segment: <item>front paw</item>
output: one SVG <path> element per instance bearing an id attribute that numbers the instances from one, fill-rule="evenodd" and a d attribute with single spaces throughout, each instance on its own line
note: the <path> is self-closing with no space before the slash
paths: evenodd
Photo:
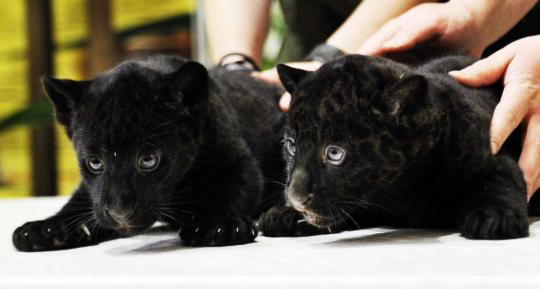
<path id="1" fill-rule="evenodd" d="M 12 238 L 14 246 L 20 251 L 24 251 L 28 252 L 35 251 L 42 251 L 64 249 L 73 245 L 73 238 L 72 234 L 76 233 L 80 242 L 89 241 L 90 239 L 90 233 L 87 227 L 84 226 L 74 227 L 71 236 L 65 226 L 60 222 L 49 219 L 48 220 L 29 222 L 16 229 L 13 234 Z"/>
<path id="2" fill-rule="evenodd" d="M 223 217 L 215 217 L 207 221 L 199 221 L 192 225 L 182 227 L 180 233 L 180 237 L 186 245 L 195 246 L 221 246 L 245 244 L 248 243 L 253 242 L 258 233 L 257 229 L 253 222 L 247 218 L 238 216 L 230 217 Z"/>
<path id="3" fill-rule="evenodd" d="M 324 230 L 316 227 L 308 223 L 300 213 L 293 208 L 284 206 L 282 207 L 273 207 L 261 215 L 258 224 L 260 229 L 264 236 L 273 237 L 286 237 L 309 236 L 328 233 L 328 230 Z"/>
<path id="4" fill-rule="evenodd" d="M 461 228 L 461 232 L 464 237 L 472 239 L 491 239 L 495 240 L 500 239 L 508 239 L 524 237 L 528 236 L 529 226 L 526 212 L 521 210 L 505 206 L 491 206 L 482 208 L 475 209 L 468 213 L 465 217 Z"/>

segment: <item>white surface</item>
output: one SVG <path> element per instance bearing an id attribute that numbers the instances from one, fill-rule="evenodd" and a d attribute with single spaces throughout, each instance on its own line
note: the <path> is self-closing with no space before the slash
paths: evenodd
<path id="1" fill-rule="evenodd" d="M 540 288 L 540 220 L 536 218 L 531 227 L 531 238 L 503 241 L 474 241 L 466 240 L 451 232 L 415 230 L 396 230 L 380 228 L 305 238 L 267 238 L 259 236 L 256 243 L 239 246 L 215 248 L 184 248 L 174 233 L 147 234 L 108 242 L 95 246 L 61 251 L 32 253 L 16 252 L 11 243 L 11 234 L 15 228 L 25 222 L 45 217 L 59 209 L 64 202 L 65 198 L 43 198 L 39 199 L 0 200 L 0 288 L 245 288 L 322 288 L 326 289 L 347 288 Z"/>

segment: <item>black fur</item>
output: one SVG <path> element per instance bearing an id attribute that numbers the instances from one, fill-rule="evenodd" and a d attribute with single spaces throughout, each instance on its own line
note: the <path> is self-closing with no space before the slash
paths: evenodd
<path id="1" fill-rule="evenodd" d="M 93 244 L 106 240 L 139 232 L 160 220 L 179 230 L 182 240 L 188 245 L 228 245 L 252 242 L 258 232 L 252 220 L 279 199 L 284 176 L 280 134 L 284 119 L 276 104 L 280 91 L 275 87 L 258 82 L 246 73 L 227 71 L 217 68 L 208 72 L 202 65 L 171 56 L 155 56 L 147 59 L 128 61 L 90 81 L 60 80 L 45 76 L 43 82 L 46 93 L 54 105 L 57 119 L 65 128 L 72 141 L 78 157 L 82 182 L 70 200 L 59 213 L 43 221 L 26 223 L 13 233 L 13 243 L 20 251 L 35 251 L 70 248 Z"/>
<path id="2" fill-rule="evenodd" d="M 520 138 L 519 131 L 512 135 L 498 155 L 490 154 L 489 130 L 490 120 L 501 93 L 499 85 L 479 89 L 467 88 L 458 83 L 446 73 L 469 65 L 474 59 L 462 56 L 449 56 L 435 59 L 419 66 L 407 66 L 387 59 L 356 55 L 342 58 L 326 64 L 314 73 L 299 70 L 282 65 L 277 68 L 283 83 L 292 96 L 286 139 L 286 145 L 292 153 L 287 154 L 288 171 L 287 196 L 293 206 L 300 212 L 293 219 L 291 207 L 274 208 L 262 217 L 259 228 L 266 236 L 309 235 L 314 231 L 301 224 L 304 218 L 322 233 L 328 228 L 337 231 L 375 225 L 385 225 L 415 227 L 458 227 L 464 237 L 476 239 L 500 239 L 524 237 L 528 235 L 526 188 L 521 171 L 516 161 L 520 150 Z M 538 193 L 531 202 L 530 211 L 538 213 Z M 343 152 L 344 156 L 339 165 L 334 163 Z"/>

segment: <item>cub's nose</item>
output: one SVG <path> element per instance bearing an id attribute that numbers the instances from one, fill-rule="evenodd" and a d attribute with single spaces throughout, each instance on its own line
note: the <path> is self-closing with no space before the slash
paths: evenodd
<path id="1" fill-rule="evenodd" d="M 313 199 L 313 193 L 309 193 L 309 194 L 305 196 L 301 196 L 295 195 L 290 196 L 290 201 L 294 208 L 300 211 L 304 211 L 309 205 Z"/>
<path id="2" fill-rule="evenodd" d="M 105 209 L 106 213 L 113 219 L 119 223 L 127 223 L 127 220 L 135 214 L 134 210 L 130 208 L 126 208 L 116 207 L 115 206 L 111 207 L 107 206 Z"/>

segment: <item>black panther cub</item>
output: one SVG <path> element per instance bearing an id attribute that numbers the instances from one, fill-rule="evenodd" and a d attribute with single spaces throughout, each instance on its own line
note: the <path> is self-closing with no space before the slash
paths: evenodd
<path id="1" fill-rule="evenodd" d="M 282 191 L 281 183 L 284 176 L 280 134 L 284 119 L 276 104 L 276 100 L 281 91 L 277 88 L 254 80 L 249 74 L 216 68 L 209 72 L 200 64 L 171 56 L 154 56 L 146 59 L 127 61 L 90 81 L 60 80 L 45 76 L 43 82 L 46 93 L 54 105 L 57 121 L 64 126 L 77 153 L 82 181 L 70 200 L 56 215 L 41 221 L 25 223 L 13 233 L 13 243 L 20 251 L 35 251 L 70 248 L 94 244 L 113 238 L 140 232 L 160 220 L 180 230 L 180 236 L 186 244 L 215 246 L 247 243 L 253 241 L 258 232 L 252 221 L 274 199 L 272 195 Z"/>
<path id="2" fill-rule="evenodd" d="M 262 216 L 259 225 L 263 234 L 270 236 L 287 236 L 308 235 L 378 225 L 421 227 L 440 227 L 457 226 L 464 237 L 475 239 L 500 239 L 524 237 L 528 235 L 528 224 L 526 190 L 521 170 L 516 162 L 520 149 L 519 132 L 511 136 L 500 154 L 490 154 L 489 127 L 491 116 L 500 96 L 501 88 L 496 86 L 478 89 L 463 87 L 447 75 L 448 71 L 463 68 L 474 60 L 463 56 L 449 56 L 436 59 L 419 66 L 407 66 L 388 59 L 356 55 L 342 58 L 326 64 L 313 73 L 281 65 L 278 70 L 282 82 L 292 96 L 285 142 L 288 177 L 286 190 L 291 207 L 275 207 Z M 538 213 L 539 193 L 531 201 L 530 213 Z"/>

